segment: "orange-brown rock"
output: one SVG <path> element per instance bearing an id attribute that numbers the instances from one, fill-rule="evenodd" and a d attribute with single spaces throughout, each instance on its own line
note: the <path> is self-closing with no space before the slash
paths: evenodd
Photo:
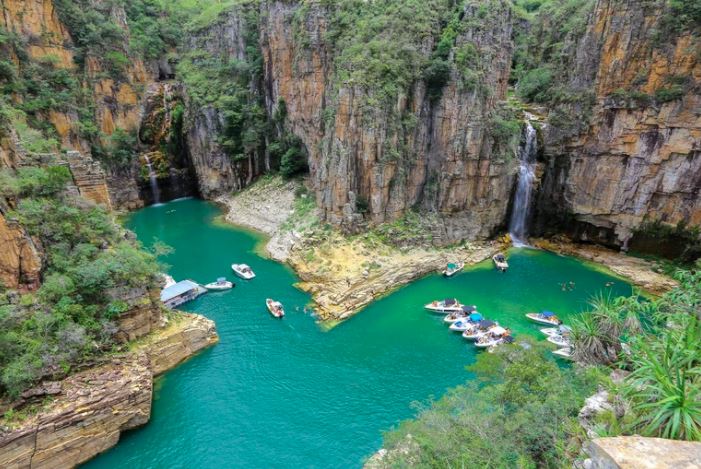
<path id="1" fill-rule="evenodd" d="M 478 14 L 475 4 L 466 5 L 462 16 L 466 26 L 456 39 L 457 46 L 470 42 L 488 66 L 480 83 L 483 94 L 461 85 L 458 73 L 454 70 L 438 102 L 430 99 L 422 80 L 399 92 L 395 103 L 384 103 L 371 87 L 339 82 L 334 73 L 334 52 L 326 41 L 326 28 L 334 6 L 321 2 L 305 2 L 305 20 L 296 26 L 292 26 L 301 4 L 293 2 L 265 1 L 261 32 L 270 114 L 280 99 L 286 103 L 289 128 L 302 139 L 309 154 L 311 178 L 323 219 L 352 228 L 364 219 L 376 223 L 396 219 L 414 207 L 437 213 L 441 217 L 433 237 L 439 243 L 488 236 L 504 223 L 515 170 L 509 162 L 511 156 L 494 148 L 488 125 L 489 115 L 505 96 L 511 61 L 511 11 L 505 2 L 494 2 L 494 13 L 485 21 L 471 21 Z M 420 52 L 429 60 L 435 39 L 428 36 L 420 46 Z M 416 122 L 415 126 L 403 126 L 402 118 Z M 368 212 L 363 218 L 360 206 L 367 206 Z M 302 33 L 306 41 L 296 40 Z"/>
<path id="2" fill-rule="evenodd" d="M 675 33 L 658 42 L 652 39 L 661 28 L 661 18 L 671 13 L 663 10 L 665 1 L 641 7 L 640 2 L 629 0 L 599 0 L 595 5 L 586 33 L 579 42 L 570 85 L 573 89 L 592 90 L 595 95 L 595 103 L 584 133 L 565 139 L 558 138 L 558 124 L 545 129 L 546 151 L 549 157 L 538 207 L 545 207 L 539 224 L 552 223 L 552 212 L 558 212 L 573 215 L 567 228 L 577 239 L 594 240 L 614 245 L 636 244 L 635 230 L 645 221 L 660 221 L 672 225 L 682 222 L 691 225 L 701 225 L 701 112 L 701 95 L 698 91 L 701 86 L 701 38 L 690 32 Z M 653 95 L 660 90 L 668 89 L 676 84 L 682 92 L 679 98 L 664 102 Z M 638 99 L 624 98 L 630 92 L 637 92 Z"/>
<path id="3" fill-rule="evenodd" d="M 3 0 L 1 4 L 2 12 L 0 19 L 0 24 L 7 30 L 32 39 L 28 45 L 28 54 L 34 59 L 50 56 L 58 59 L 57 65 L 66 68 L 74 68 L 72 48 L 65 46 L 72 43 L 70 36 L 64 25 L 60 22 L 52 0 Z"/>
<path id="4" fill-rule="evenodd" d="M 59 389 L 48 403 L 34 415 L 19 423 L 7 422 L 0 418 L 0 467 L 9 469 L 60 468 L 74 467 L 117 444 L 121 432 L 146 424 L 150 417 L 153 388 L 153 377 L 171 368 L 203 348 L 215 343 L 218 339 L 213 322 L 201 316 L 186 314 L 177 314 L 166 328 L 149 336 L 129 354 L 109 360 L 106 364 L 80 372 L 51 387 Z"/>
<path id="5" fill-rule="evenodd" d="M 40 285 L 42 264 L 41 251 L 34 241 L 19 224 L 7 219 L 0 205 L 0 284 L 9 289 L 31 290 L 36 289 Z"/>

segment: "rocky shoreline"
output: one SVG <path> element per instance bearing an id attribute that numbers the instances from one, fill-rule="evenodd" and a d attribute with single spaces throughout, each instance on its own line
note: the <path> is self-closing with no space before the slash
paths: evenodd
<path id="1" fill-rule="evenodd" d="M 135 342 L 130 352 L 111 357 L 99 365 L 72 375 L 60 382 L 45 383 L 41 386 L 49 400 L 20 422 L 0 420 L 0 468 L 74 467 L 116 445 L 122 432 L 144 425 L 150 418 L 153 387 L 153 378 L 185 360 L 204 348 L 217 342 L 218 338 L 214 323 L 200 315 L 177 313 L 170 318 L 167 326 Z"/>
<path id="2" fill-rule="evenodd" d="M 668 276 L 654 271 L 654 264 L 649 261 L 596 245 L 578 244 L 563 238 L 554 238 L 550 239 L 532 239 L 534 246 L 546 250 L 560 254 L 576 257 L 602 265 L 647 292 L 656 295 L 660 295 L 679 285 L 676 281 Z"/>

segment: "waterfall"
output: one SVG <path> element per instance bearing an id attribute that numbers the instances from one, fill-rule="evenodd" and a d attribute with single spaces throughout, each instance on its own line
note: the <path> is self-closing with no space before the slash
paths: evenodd
<path id="1" fill-rule="evenodd" d="M 537 150 L 537 134 L 527 115 L 524 141 L 519 150 L 519 167 L 518 180 L 512 210 L 511 219 L 509 225 L 509 230 L 514 246 L 520 246 L 527 245 L 527 223 L 529 216 L 531 195 L 535 174 Z"/>
<path id="2" fill-rule="evenodd" d="M 147 155 L 144 155 L 145 162 L 148 169 L 149 176 L 152 194 L 154 200 L 154 204 L 160 204 L 160 192 L 157 180 L 157 176 Z"/>

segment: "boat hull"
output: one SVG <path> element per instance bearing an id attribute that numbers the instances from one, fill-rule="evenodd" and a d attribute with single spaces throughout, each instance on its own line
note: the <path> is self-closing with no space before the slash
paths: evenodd
<path id="1" fill-rule="evenodd" d="M 461 312 L 464 305 L 459 304 L 459 305 L 444 306 L 444 305 L 435 305 L 429 304 L 425 305 L 425 309 L 431 312 L 438 314 L 443 314 L 457 312 Z"/>
<path id="2" fill-rule="evenodd" d="M 217 283 L 208 284 L 204 286 L 207 290 L 214 291 L 221 291 L 228 290 L 233 288 L 233 283 L 231 282 L 227 282 L 223 284 L 215 284 Z"/>
<path id="3" fill-rule="evenodd" d="M 570 341 L 560 336 L 549 336 L 546 340 L 551 343 L 563 348 L 570 347 L 571 345 Z"/>
<path id="4" fill-rule="evenodd" d="M 526 317 L 530 320 L 538 323 L 541 324 L 553 326 L 558 326 L 562 324 L 563 323 L 559 320 L 550 320 L 537 316 L 539 315 L 531 314 L 526 314 Z"/>

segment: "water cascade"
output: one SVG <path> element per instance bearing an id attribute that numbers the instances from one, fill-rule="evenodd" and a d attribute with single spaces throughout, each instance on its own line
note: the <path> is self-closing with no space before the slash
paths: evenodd
<path id="1" fill-rule="evenodd" d="M 531 194 L 535 176 L 536 158 L 538 149 L 537 146 L 537 133 L 527 116 L 525 132 L 525 139 L 519 150 L 519 169 L 517 185 L 509 226 L 509 230 L 514 246 L 523 246 L 527 245 L 527 221 L 529 217 Z"/>
<path id="2" fill-rule="evenodd" d="M 148 169 L 149 176 L 151 189 L 154 202 L 154 204 L 160 204 L 160 192 L 157 180 L 157 176 L 147 155 L 144 155 L 145 162 Z"/>

